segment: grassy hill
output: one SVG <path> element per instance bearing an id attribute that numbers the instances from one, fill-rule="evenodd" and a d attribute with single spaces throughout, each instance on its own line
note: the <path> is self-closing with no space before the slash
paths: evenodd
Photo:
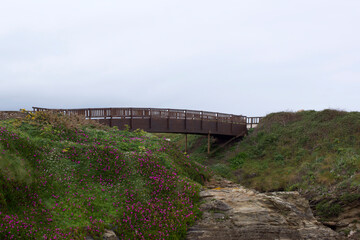
<path id="1" fill-rule="evenodd" d="M 120 239 L 182 239 L 189 225 L 198 217 L 198 193 L 202 182 L 209 177 L 209 171 L 179 151 L 173 143 L 142 131 L 128 132 L 102 126 L 77 117 L 67 117 L 54 113 L 39 112 L 34 114 L 30 113 L 25 118 L 0 121 L 0 239 L 83 239 L 89 236 L 100 240 L 105 229 L 112 229 Z"/>
<path id="2" fill-rule="evenodd" d="M 234 180 L 248 187 L 254 188 L 260 191 L 298 190 L 310 200 L 318 216 L 327 219 L 338 216 L 347 206 L 351 205 L 359 207 L 360 199 L 360 113 L 331 110 L 324 111 L 282 112 L 270 114 L 266 116 L 258 127 L 250 132 L 243 140 L 217 152 L 214 156 L 207 157 L 204 147 L 207 140 L 200 136 L 190 142 L 190 146 L 199 146 L 198 142 L 202 142 L 201 147 L 191 148 L 192 156 L 223 176 Z"/>

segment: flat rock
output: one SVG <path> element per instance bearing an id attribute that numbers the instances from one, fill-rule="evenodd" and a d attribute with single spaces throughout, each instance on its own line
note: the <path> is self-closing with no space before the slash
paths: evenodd
<path id="1" fill-rule="evenodd" d="M 203 212 L 202 219 L 197 222 L 188 232 L 187 239 L 192 240 L 219 240 L 223 239 L 230 240 L 234 239 L 255 240 L 294 239 L 298 240 L 303 239 L 315 240 L 324 239 L 332 240 L 343 239 L 338 233 L 318 222 L 314 217 L 310 208 L 308 201 L 302 197 L 296 192 L 278 192 L 265 194 L 250 190 L 228 181 L 221 183 L 218 184 L 213 182 L 208 185 L 215 188 L 205 190 L 199 194 L 203 197 L 203 202 L 200 208 Z"/>

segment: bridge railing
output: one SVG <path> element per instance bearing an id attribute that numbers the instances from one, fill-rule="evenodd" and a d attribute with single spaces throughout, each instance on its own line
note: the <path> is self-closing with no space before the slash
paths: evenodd
<path id="1" fill-rule="evenodd" d="M 247 128 L 249 129 L 257 127 L 263 117 L 247 117 L 246 120 Z"/>
<path id="2" fill-rule="evenodd" d="M 138 119 L 159 118 L 189 120 L 202 120 L 209 121 L 226 122 L 234 124 L 246 124 L 248 118 L 245 116 L 204 111 L 185 110 L 179 109 L 144 108 L 99 108 L 77 109 L 52 109 L 36 107 L 32 107 L 34 111 L 55 111 L 60 112 L 66 115 L 83 115 L 87 118 L 92 119 L 118 119 L 116 118 L 125 119 Z"/>

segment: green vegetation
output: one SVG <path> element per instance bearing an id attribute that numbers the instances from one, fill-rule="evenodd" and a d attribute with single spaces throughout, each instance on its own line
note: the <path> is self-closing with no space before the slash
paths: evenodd
<path id="1" fill-rule="evenodd" d="M 201 154 L 199 150 L 195 150 L 195 157 L 202 160 L 203 164 L 207 165 L 213 170 L 224 177 L 234 180 L 248 187 L 263 191 L 298 190 L 310 199 L 313 203 L 317 214 L 325 218 L 336 216 L 340 212 L 343 205 L 358 202 L 360 191 L 360 113 L 330 110 L 323 111 L 283 112 L 270 114 L 265 117 L 256 129 L 251 130 L 244 139 L 225 148 L 208 157 L 205 152 Z"/>
<path id="2" fill-rule="evenodd" d="M 332 203 L 325 200 L 324 200 L 319 203 L 315 207 L 317 215 L 318 215 L 324 219 L 327 219 L 331 217 L 337 217 L 340 213 L 342 210 L 341 206 L 340 205 L 336 203 Z"/>
<path id="3" fill-rule="evenodd" d="M 177 134 L 150 134 L 140 130 L 132 132 L 106 127 L 78 117 L 63 116 L 55 113 L 44 113 L 28 114 L 26 118 L 0 121 L 0 239 L 84 239 L 87 235 L 99 240 L 105 229 L 113 229 L 121 239 L 183 239 L 187 229 L 200 214 L 198 194 L 201 184 L 211 176 L 205 165 L 220 175 L 260 191 L 298 190 L 311 201 L 316 214 L 325 220 L 338 216 L 347 206 L 360 204 L 360 113 L 329 110 L 319 112 L 313 111 L 276 113 L 266 116 L 258 127 L 250 131 L 244 139 L 218 150 L 211 156 L 207 156 L 207 136 L 188 135 L 188 150 L 191 154 L 191 158 L 185 153 L 185 136 Z M 212 149 L 216 149 L 217 141 L 211 138 Z"/>
<path id="4" fill-rule="evenodd" d="M 85 239 L 88 235 L 100 240 L 105 229 L 111 229 L 122 239 L 182 239 L 189 225 L 193 223 L 199 215 L 198 206 L 199 202 L 198 195 L 201 184 L 210 176 L 207 169 L 193 161 L 186 155 L 178 150 L 175 144 L 140 130 L 132 132 L 126 131 L 119 131 L 115 128 L 109 128 L 75 116 L 71 117 L 49 112 L 38 112 L 34 114 L 30 113 L 23 119 L 12 119 L 0 122 L 0 239 Z"/>
<path id="5" fill-rule="evenodd" d="M 335 188 L 341 193 L 353 188 L 359 190 L 360 186 L 358 180 L 360 176 L 360 124 L 360 113 L 354 112 L 346 112 L 331 110 L 325 110 L 320 112 L 308 111 L 293 113 L 286 112 L 271 114 L 265 117 L 257 129 L 238 145 L 236 155 L 246 155 L 247 157 L 241 167 L 241 176 L 234 174 L 233 178 L 242 179 L 242 184 L 264 191 L 284 189 L 314 190 L 326 193 L 328 189 Z"/>

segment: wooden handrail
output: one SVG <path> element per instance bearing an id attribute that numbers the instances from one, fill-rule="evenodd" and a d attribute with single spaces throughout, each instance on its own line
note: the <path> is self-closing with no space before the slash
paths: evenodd
<path id="1" fill-rule="evenodd" d="M 148 108 L 103 108 L 59 109 L 51 109 L 47 108 L 33 107 L 33 111 L 56 111 L 61 112 L 67 115 L 85 115 L 86 118 L 96 119 L 105 118 L 105 119 L 110 118 L 114 119 L 119 118 L 154 118 L 177 119 L 186 119 L 208 121 L 226 122 L 234 124 L 247 124 L 247 116 L 229 114 L 213 112 L 179 109 Z"/>

